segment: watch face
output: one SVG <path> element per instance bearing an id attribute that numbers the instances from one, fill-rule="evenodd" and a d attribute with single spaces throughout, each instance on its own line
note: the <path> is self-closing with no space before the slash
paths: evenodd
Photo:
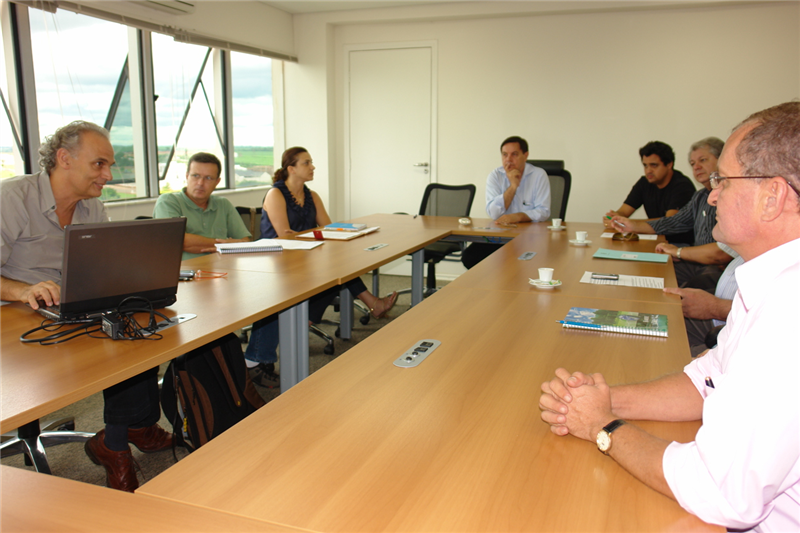
<path id="1" fill-rule="evenodd" d="M 597 445 L 600 451 L 605 452 L 609 450 L 611 442 L 609 433 L 605 430 L 601 430 L 598 434 L 596 439 Z"/>

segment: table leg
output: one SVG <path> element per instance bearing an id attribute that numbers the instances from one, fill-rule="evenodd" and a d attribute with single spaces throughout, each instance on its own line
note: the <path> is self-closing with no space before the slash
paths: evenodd
<path id="1" fill-rule="evenodd" d="M 343 288 L 340 292 L 340 338 L 347 340 L 350 340 L 354 321 L 354 305 L 353 296 L 347 288 Z"/>
<path id="2" fill-rule="evenodd" d="M 308 316 L 308 300 L 280 312 L 279 317 L 280 355 L 280 372 L 281 392 L 285 392 L 300 381 L 309 376 Z"/>
<path id="3" fill-rule="evenodd" d="M 379 268 L 375 268 L 372 273 L 373 277 L 372 278 L 372 293 L 376 296 L 380 297 L 380 287 Z"/>
<path id="4" fill-rule="evenodd" d="M 412 281 L 411 304 L 412 307 L 420 303 L 423 299 L 424 279 L 423 273 L 424 263 L 424 249 L 420 249 L 412 254 Z"/>

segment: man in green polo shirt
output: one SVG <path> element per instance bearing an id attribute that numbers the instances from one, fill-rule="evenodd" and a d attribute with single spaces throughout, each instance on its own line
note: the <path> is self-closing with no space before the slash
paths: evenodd
<path id="1" fill-rule="evenodd" d="M 235 208 L 228 199 L 211 195 L 220 181 L 221 171 L 221 163 L 214 154 L 200 152 L 191 156 L 187 168 L 187 185 L 181 192 L 160 195 L 154 207 L 154 218 L 186 217 L 187 221 L 183 251 L 183 260 L 190 259 L 215 250 L 215 244 L 225 242 L 241 242 L 250 240 L 251 236 Z"/>

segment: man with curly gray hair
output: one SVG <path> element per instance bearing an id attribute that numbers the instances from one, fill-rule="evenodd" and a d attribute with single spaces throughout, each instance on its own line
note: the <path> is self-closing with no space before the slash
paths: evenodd
<path id="1" fill-rule="evenodd" d="M 50 305 L 59 305 L 64 228 L 67 224 L 106 222 L 108 218 L 104 205 L 98 198 L 105 184 L 112 179 L 110 168 L 116 160 L 106 130 L 92 123 L 77 121 L 59 129 L 53 135 L 46 138 L 40 149 L 40 173 L 3 180 L 0 191 L 0 226 L 2 254 L 2 274 L 0 278 L 0 299 L 7 301 L 21 301 L 29 303 L 33 309 L 38 309 L 40 301 Z"/>
<path id="2" fill-rule="evenodd" d="M 0 298 L 6 301 L 22 301 L 37 309 L 41 304 L 58 305 L 60 301 L 60 288 L 65 226 L 73 224 L 107 222 L 108 218 L 105 207 L 99 198 L 106 183 L 112 179 L 111 168 L 116 159 L 106 129 L 86 121 L 75 121 L 61 128 L 45 140 L 40 149 L 41 173 L 11 178 L 0 182 L 0 247 L 1 251 Z M 172 436 L 156 424 L 161 415 L 158 400 L 157 367 L 104 390 L 104 419 L 106 426 L 86 443 L 86 453 L 92 461 L 106 468 L 108 486 L 132 492 L 139 487 L 128 442 L 132 442 L 144 453 L 172 448 Z"/>

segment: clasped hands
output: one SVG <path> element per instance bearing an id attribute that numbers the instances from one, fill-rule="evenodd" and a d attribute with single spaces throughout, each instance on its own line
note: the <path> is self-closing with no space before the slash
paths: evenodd
<path id="1" fill-rule="evenodd" d="M 594 442 L 599 431 L 607 424 L 617 418 L 612 412 L 610 388 L 601 374 L 585 374 L 580 372 L 570 373 L 562 367 L 555 371 L 556 377 L 541 384 L 542 393 L 539 403 L 542 420 L 550 425 L 551 430 L 555 435 L 564 436 L 570 434 L 582 439 Z"/>

